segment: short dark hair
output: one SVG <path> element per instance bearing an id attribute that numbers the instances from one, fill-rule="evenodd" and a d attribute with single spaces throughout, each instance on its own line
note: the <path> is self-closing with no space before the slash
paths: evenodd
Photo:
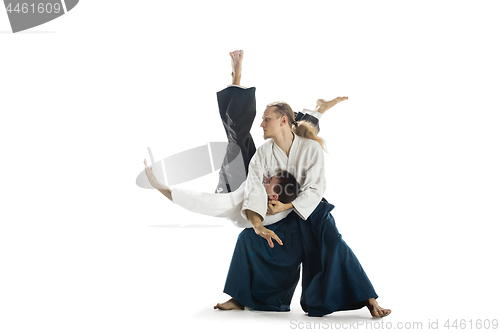
<path id="1" fill-rule="evenodd" d="M 278 195 L 278 200 L 283 203 L 290 203 L 297 198 L 298 194 L 299 194 L 300 186 L 297 181 L 295 177 L 290 173 L 286 171 L 282 170 L 278 170 L 275 175 L 279 179 L 279 183 L 275 185 L 273 189 Z"/>

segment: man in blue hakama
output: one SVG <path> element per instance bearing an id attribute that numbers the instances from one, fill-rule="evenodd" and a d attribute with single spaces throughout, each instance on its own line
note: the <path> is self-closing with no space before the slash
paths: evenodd
<path id="1" fill-rule="evenodd" d="M 391 311 L 380 307 L 375 300 L 378 296 L 354 253 L 344 241 L 337 229 L 331 211 L 335 207 L 323 198 L 306 220 L 295 209 L 279 222 L 266 226 L 270 231 L 266 238 L 268 245 L 254 229 L 248 227 L 239 234 L 227 276 L 224 292 L 233 297 L 228 302 L 214 306 L 223 309 L 235 309 L 245 307 L 266 311 L 289 311 L 292 297 L 300 276 L 300 267 L 302 262 L 302 293 L 300 302 L 303 310 L 310 316 L 321 316 L 337 311 L 358 309 L 367 306 L 374 317 L 387 316 Z M 255 87 L 248 91 L 235 87 L 230 87 L 218 93 L 219 106 L 226 106 L 219 110 L 229 141 L 238 144 L 238 140 L 230 137 L 230 133 L 239 133 L 231 126 L 238 127 L 238 121 L 229 121 L 223 115 L 232 114 L 240 118 L 247 115 L 246 126 L 250 126 L 256 113 L 255 108 Z M 319 132 L 318 118 L 302 113 L 292 115 L 288 114 L 288 121 L 293 124 L 292 144 L 287 153 L 287 158 L 292 155 L 294 142 L 297 138 L 297 120 L 311 120 Z M 240 86 L 242 51 L 231 52 L 233 63 L 233 84 Z M 319 100 L 317 111 L 325 111 L 343 99 L 326 102 Z M 267 127 L 268 132 L 266 137 L 266 113 L 272 114 L 267 108 L 263 118 L 264 137 L 277 141 L 269 132 L 273 132 L 272 126 Z M 254 145 L 248 130 L 245 134 L 245 143 Z M 272 238 L 283 242 L 284 246 L 272 246 Z M 251 151 L 240 141 L 242 152 Z M 250 193 L 253 189 L 251 182 L 247 180 L 247 188 Z M 229 168 L 222 167 L 221 174 L 230 173 Z M 241 107 L 237 100 L 245 100 L 250 101 Z M 266 213 L 276 213 L 273 204 Z M 301 177 L 296 174 L 298 170 L 294 170 L 297 179 L 301 184 Z M 243 156 L 246 162 L 254 156 Z M 260 164 L 267 158 L 260 158 Z M 283 211 L 288 206 L 277 209 Z M 246 164 L 245 173 L 249 172 Z M 220 176 L 221 180 L 229 178 Z M 271 111 L 277 111 L 275 106 Z M 224 182 L 219 182 L 220 188 Z"/>

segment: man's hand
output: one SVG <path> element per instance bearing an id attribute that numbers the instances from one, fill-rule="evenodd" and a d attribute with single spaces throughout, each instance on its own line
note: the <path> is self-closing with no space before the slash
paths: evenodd
<path id="1" fill-rule="evenodd" d="M 262 237 L 267 240 L 270 247 L 273 248 L 274 246 L 272 239 L 276 240 L 280 245 L 283 245 L 283 243 L 280 239 L 273 231 L 268 229 L 263 226 L 257 226 L 259 227 L 254 227 L 255 232 Z"/>
<path id="2" fill-rule="evenodd" d="M 271 200 L 268 202 L 268 206 L 266 215 L 274 215 L 276 214 L 287 210 L 293 208 L 293 206 L 291 203 L 285 204 L 284 204 L 277 200 Z"/>
<path id="3" fill-rule="evenodd" d="M 154 188 L 160 190 L 168 188 L 163 184 L 158 181 L 155 176 L 152 170 L 152 167 L 148 167 L 146 159 L 144 160 L 145 168 L 145 172 L 148 179 L 150 183 Z"/>
<path id="4" fill-rule="evenodd" d="M 267 240 L 270 247 L 273 248 L 274 246 L 272 239 L 275 239 L 280 245 L 284 245 L 280 239 L 273 231 L 268 229 L 263 226 L 262 222 L 262 218 L 259 214 L 255 212 L 250 210 L 246 210 L 246 212 L 248 219 L 251 223 L 256 234 L 257 234 Z"/>
<path id="5" fill-rule="evenodd" d="M 170 200 L 173 201 L 171 191 L 167 186 L 159 182 L 156 178 L 152 170 L 152 167 L 148 167 L 146 159 L 144 160 L 145 168 L 145 172 L 148 179 L 150 183 L 154 188 L 158 190 Z"/>

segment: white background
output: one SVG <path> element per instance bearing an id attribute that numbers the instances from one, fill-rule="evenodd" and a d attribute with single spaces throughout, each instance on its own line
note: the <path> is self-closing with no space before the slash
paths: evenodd
<path id="1" fill-rule="evenodd" d="M 285 99 L 296 110 L 314 107 L 317 98 L 350 97 L 322 117 L 320 134 L 328 141 L 326 159 L 328 187 L 325 197 L 336 206 L 332 213 L 343 236 L 358 257 L 379 295 L 379 304 L 394 311 L 384 322 L 421 322 L 426 329 L 430 319 L 442 328 L 447 319 L 471 320 L 498 319 L 498 255 L 500 106 L 498 99 L 500 67 L 498 4 L 494 1 L 353 1 L 349 2 L 231 1 L 82 1 L 65 16 L 27 31 L 12 35 L 6 12 L 0 10 L 1 211 L 0 248 L 0 332 L 173 332 L 182 329 L 218 329 L 222 331 L 291 330 L 290 320 L 311 323 L 362 321 L 373 324 L 367 309 L 332 314 L 322 319 L 308 318 L 299 307 L 299 284 L 289 313 L 227 312 L 212 310 L 212 306 L 229 298 L 221 292 L 239 230 L 229 222 L 181 211 L 156 191 L 137 188 L 135 181 L 151 146 L 155 160 L 213 141 L 226 140 L 218 114 L 215 92 L 230 84 L 229 50 L 245 49 L 242 85 L 257 87 L 257 115 L 252 132 L 257 145 L 264 143 L 258 124 L 266 103 Z M 213 192 L 217 178 L 216 173 L 182 186 Z"/>

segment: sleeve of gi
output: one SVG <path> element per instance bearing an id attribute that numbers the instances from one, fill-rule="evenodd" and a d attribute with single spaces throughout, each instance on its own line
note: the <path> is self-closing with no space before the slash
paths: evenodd
<path id="1" fill-rule="evenodd" d="M 245 192 L 241 214 L 246 220 L 247 218 L 246 210 L 250 210 L 255 212 L 260 215 L 263 220 L 266 216 L 267 210 L 267 195 L 263 183 L 265 159 L 265 151 L 270 148 L 268 144 L 265 144 L 258 148 L 251 160 L 249 165 L 246 183 Z"/>
<path id="2" fill-rule="evenodd" d="M 303 183 L 301 185 L 300 192 L 298 196 L 292 203 L 296 212 L 302 219 L 306 220 L 315 209 L 323 197 L 326 187 L 326 181 L 324 171 L 324 158 L 323 151 L 318 142 L 310 140 L 312 141 L 307 149 L 307 154 L 303 157 L 301 159 L 304 164 L 300 166 L 303 168 L 305 176 Z"/>

